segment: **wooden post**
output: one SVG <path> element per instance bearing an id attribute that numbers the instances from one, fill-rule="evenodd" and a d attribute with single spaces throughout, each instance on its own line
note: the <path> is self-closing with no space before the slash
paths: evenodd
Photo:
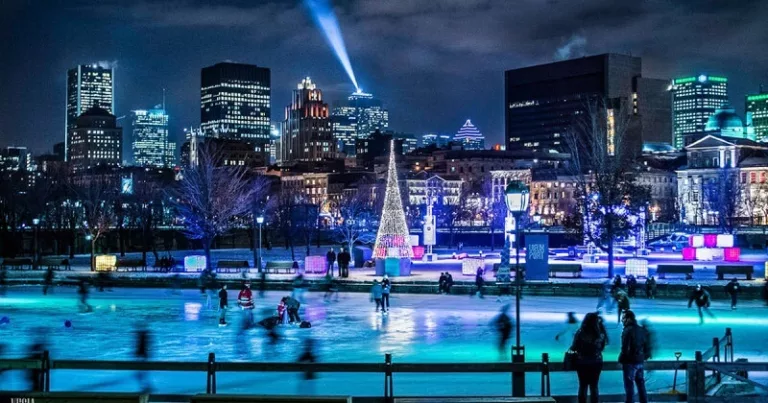
<path id="1" fill-rule="evenodd" d="M 216 374 L 215 353 L 210 352 L 208 356 L 207 371 L 207 383 L 206 394 L 216 394 Z"/>
<path id="2" fill-rule="evenodd" d="M 393 390 L 392 367 L 392 358 L 390 352 L 385 355 L 385 366 L 384 393 L 385 401 L 389 403 L 393 401 Z"/>
<path id="3" fill-rule="evenodd" d="M 734 352 L 733 345 L 732 328 L 728 327 L 727 329 L 726 327 L 726 343 L 725 350 L 726 348 L 725 355 L 725 362 L 729 362 L 734 362 Z M 730 357 L 730 361 L 729 361 L 729 357 Z"/>
<path id="4" fill-rule="evenodd" d="M 720 362 L 720 342 L 719 338 L 715 337 L 714 339 L 713 337 L 713 347 L 714 351 L 713 360 L 715 362 Z M 717 382 L 720 383 L 721 381 L 721 373 L 718 371 L 713 371 L 717 379 Z"/>
<path id="5" fill-rule="evenodd" d="M 690 403 L 695 403 L 704 402 L 706 398 L 705 381 L 703 358 L 701 351 L 695 351 L 695 361 L 688 362 L 686 367 L 687 401 Z"/>
<path id="6" fill-rule="evenodd" d="M 551 396 L 550 381 L 549 361 L 549 357 L 548 353 L 542 353 L 542 360 L 543 366 L 541 382 L 541 396 Z"/>
<path id="7" fill-rule="evenodd" d="M 49 350 L 44 350 L 42 358 L 42 367 L 41 376 L 44 378 L 42 383 L 44 392 L 50 392 L 50 359 Z"/>

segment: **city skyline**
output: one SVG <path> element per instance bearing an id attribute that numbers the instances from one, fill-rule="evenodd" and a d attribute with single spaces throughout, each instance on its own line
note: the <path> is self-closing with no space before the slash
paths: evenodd
<path id="1" fill-rule="evenodd" d="M 363 1 L 336 1 L 334 5 L 361 89 L 374 93 L 385 102 L 393 117 L 390 127 L 399 131 L 418 133 L 455 131 L 455 122 L 472 118 L 488 137 L 489 144 L 503 142 L 503 74 L 505 70 L 605 52 L 631 53 L 644 58 L 644 75 L 668 79 L 699 73 L 732 77 L 729 87 L 730 101 L 743 116 L 743 96 L 755 93 L 765 81 L 766 56 L 755 47 L 765 39 L 762 30 L 752 29 L 768 7 L 758 2 L 732 4 L 713 2 L 704 7 L 643 4 L 615 7 L 597 0 L 577 9 L 564 5 L 524 4 L 511 11 L 500 1 L 483 2 L 484 8 L 472 1 L 442 5 Z M 192 0 L 174 8 L 170 3 L 115 2 L 93 8 L 94 2 L 81 1 L 39 9 L 23 4 L 7 5 L 4 26 L 15 40 L 3 42 L 1 52 L 10 56 L 0 75 L 1 98 L 0 145 L 24 145 L 36 152 L 46 152 L 60 138 L 66 71 L 74 66 L 107 60 L 114 67 L 116 116 L 121 117 L 159 97 L 161 88 L 167 88 L 171 138 L 178 141 L 183 127 L 199 124 L 199 70 L 227 59 L 267 67 L 273 71 L 273 108 L 287 104 L 295 81 L 309 74 L 322 83 L 330 103 L 343 98 L 355 89 L 346 74 L 310 22 L 311 18 L 298 2 L 262 3 L 255 5 L 232 1 L 213 7 Z M 558 22 L 553 29 L 544 32 L 530 15 L 539 9 Z M 389 17 L 400 22 L 396 31 L 383 22 Z M 714 23 L 739 16 L 739 24 Z M 653 37 L 637 34 L 653 29 Z M 32 116 L 53 116 L 41 121 Z M 272 122 L 281 120 L 273 111 Z M 504 26 L 516 26 L 514 33 Z"/>

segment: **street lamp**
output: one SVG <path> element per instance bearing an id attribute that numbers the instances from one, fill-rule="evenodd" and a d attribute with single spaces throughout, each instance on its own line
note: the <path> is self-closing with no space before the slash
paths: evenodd
<path id="1" fill-rule="evenodd" d="M 32 220 L 34 233 L 33 240 L 33 268 L 37 270 L 38 264 L 38 226 L 40 222 L 40 218 L 35 218 Z"/>
<path id="2" fill-rule="evenodd" d="M 256 219 L 256 221 L 259 226 L 259 235 L 258 256 L 258 271 L 261 272 L 262 270 L 262 263 L 261 265 L 262 259 L 262 226 L 264 222 L 264 217 L 259 215 Z"/>
<path id="3" fill-rule="evenodd" d="M 522 181 L 516 180 L 510 182 L 507 186 L 505 193 L 505 200 L 507 208 L 514 218 L 516 261 L 515 272 L 516 294 L 515 302 L 516 308 L 516 345 L 514 349 L 513 362 L 524 362 L 524 347 L 521 347 L 520 323 L 521 319 L 520 312 L 521 284 L 520 257 L 520 246 L 519 223 L 521 217 L 527 210 L 529 202 L 529 187 Z M 516 371 L 513 375 L 513 396 L 524 396 L 525 392 L 525 373 Z"/>

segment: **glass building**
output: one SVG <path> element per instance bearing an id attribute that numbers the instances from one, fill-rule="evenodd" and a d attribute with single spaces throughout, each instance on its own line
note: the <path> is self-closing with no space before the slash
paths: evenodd
<path id="1" fill-rule="evenodd" d="M 704 133 L 709 119 L 718 109 L 728 102 L 727 78 L 703 75 L 674 79 L 671 85 L 672 97 L 672 113 L 673 139 L 675 148 L 680 149 L 686 146 L 693 139 L 697 138 Z"/>
<path id="2" fill-rule="evenodd" d="M 459 130 L 454 137 L 454 141 L 462 145 L 465 150 L 483 150 L 485 147 L 485 139 L 481 132 L 471 122 L 468 118 L 465 123 Z"/>
<path id="3" fill-rule="evenodd" d="M 371 94 L 358 91 L 350 95 L 345 102 L 334 107 L 331 118 L 334 136 L 337 140 L 339 148 L 352 157 L 355 153 L 355 140 L 368 138 L 370 134 L 378 130 L 383 132 L 388 129 L 389 118 L 388 111 L 383 108 L 381 101 L 375 98 Z"/>
<path id="4" fill-rule="evenodd" d="M 133 157 L 133 164 L 139 166 L 165 167 L 173 165 L 173 158 L 169 161 L 168 156 L 173 154 L 173 151 L 169 153 L 169 148 L 175 149 L 175 144 L 168 142 L 168 115 L 164 109 L 152 109 L 150 110 L 135 110 L 131 112 L 132 132 L 132 137 L 131 142 Z"/>
<path id="5" fill-rule="evenodd" d="M 746 102 L 747 126 L 753 127 L 756 139 L 759 142 L 768 142 L 768 93 L 762 92 L 760 94 L 748 95 L 746 97 Z"/>
<path id="6" fill-rule="evenodd" d="M 253 65 L 224 62 L 202 69 L 201 76 L 201 129 L 205 136 L 217 138 L 246 141 L 254 145 L 257 152 L 261 154 L 265 161 L 269 160 L 269 148 L 271 125 L 270 117 L 271 111 L 271 73 L 270 69 Z"/>
<path id="7" fill-rule="evenodd" d="M 114 114 L 114 70 L 110 67 L 104 67 L 95 65 L 80 65 L 67 71 L 67 86 L 65 128 L 65 145 L 69 130 L 75 126 L 77 118 L 89 108 L 96 106 Z M 65 159 L 68 159 L 68 148 L 65 146 Z"/>
<path id="8" fill-rule="evenodd" d="M 427 133 L 422 136 L 421 143 L 421 147 L 426 147 L 433 144 L 437 146 L 435 147 L 441 148 L 448 145 L 452 140 L 451 136 L 446 134 Z"/>

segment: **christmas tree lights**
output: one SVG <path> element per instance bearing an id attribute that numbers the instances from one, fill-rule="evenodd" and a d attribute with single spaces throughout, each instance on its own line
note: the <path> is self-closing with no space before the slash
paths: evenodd
<path id="1" fill-rule="evenodd" d="M 393 139 L 390 144 L 390 153 L 385 196 L 384 204 L 382 209 L 380 225 L 377 234 L 373 255 L 374 258 L 379 258 L 394 257 L 398 258 L 409 259 L 413 257 L 413 252 L 410 244 L 409 231 L 407 226 L 399 188 L 395 162 L 394 141 Z"/>

